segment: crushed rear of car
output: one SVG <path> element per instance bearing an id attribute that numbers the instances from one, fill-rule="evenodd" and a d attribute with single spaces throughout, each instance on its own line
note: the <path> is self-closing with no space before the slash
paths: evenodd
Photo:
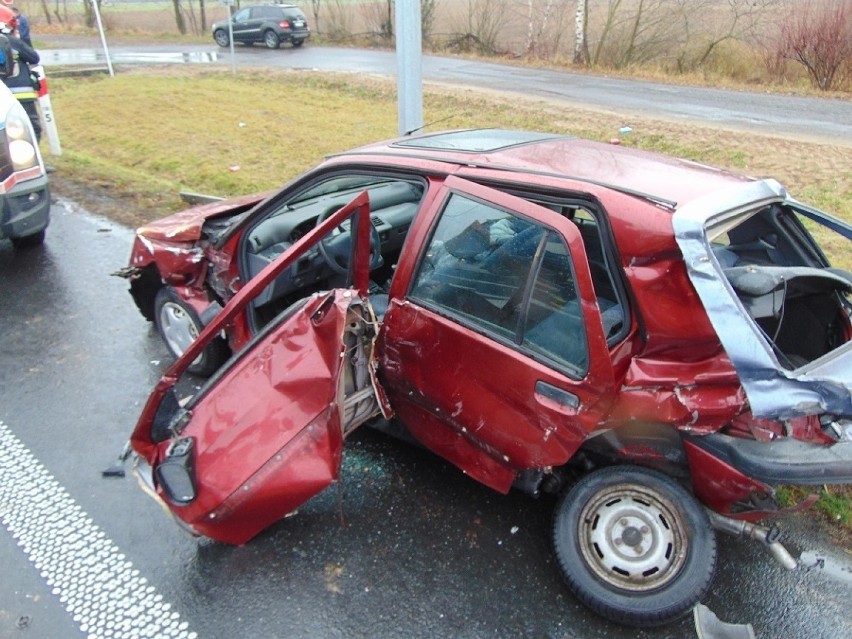
<path id="1" fill-rule="evenodd" d="M 139 230 L 126 276 L 142 313 L 163 325 L 164 296 L 192 312 L 192 331 L 148 401 L 131 438 L 143 483 L 190 531 L 230 543 L 243 543 L 336 480 L 346 436 L 363 423 L 395 427 L 493 490 L 556 495 L 553 544 L 564 579 L 581 602 L 613 621 L 640 626 L 664 624 L 690 611 L 713 584 L 717 531 L 758 540 L 787 568 L 796 568 L 773 527 L 756 523 L 779 510 L 777 485 L 852 484 L 852 275 L 829 259 L 825 246 L 847 257 L 852 225 L 794 200 L 781 185 L 650 153 L 544 133 L 476 129 L 414 136 L 340 153 L 271 194 L 203 205 Z M 187 370 L 197 369 L 215 343 L 233 354 L 195 394 L 181 400 L 174 389 Z"/>

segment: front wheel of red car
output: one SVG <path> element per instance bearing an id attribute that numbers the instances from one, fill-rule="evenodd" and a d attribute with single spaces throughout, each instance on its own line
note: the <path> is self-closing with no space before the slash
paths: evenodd
<path id="1" fill-rule="evenodd" d="M 163 287 L 158 292 L 155 299 L 155 319 L 158 332 L 170 351 L 177 359 L 198 336 L 202 330 L 203 326 L 196 312 L 170 287 Z M 217 337 L 209 344 L 188 368 L 188 372 L 200 376 L 209 376 L 218 369 L 228 356 L 228 348 L 224 339 Z"/>
<path id="2" fill-rule="evenodd" d="M 617 466 L 602 469 L 585 476 L 563 496 L 556 508 L 553 536 L 556 555 L 563 575 L 569 587 L 582 602 L 597 613 L 615 622 L 633 626 L 648 627 L 668 623 L 688 613 L 710 588 L 715 573 L 716 539 L 705 511 L 692 495 L 672 479 L 658 472 L 636 467 Z"/>

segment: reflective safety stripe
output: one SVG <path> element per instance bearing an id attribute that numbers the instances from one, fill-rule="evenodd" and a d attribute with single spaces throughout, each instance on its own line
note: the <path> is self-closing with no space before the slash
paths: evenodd
<path id="1" fill-rule="evenodd" d="M 36 92 L 31 88 L 22 87 L 17 89 L 15 88 L 10 88 L 10 90 L 15 96 L 19 100 L 36 100 L 38 96 Z"/>

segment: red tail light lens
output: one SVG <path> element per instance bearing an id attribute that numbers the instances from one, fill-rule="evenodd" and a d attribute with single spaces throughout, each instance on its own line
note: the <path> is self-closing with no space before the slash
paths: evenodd
<path id="1" fill-rule="evenodd" d="M 279 26 L 283 29 L 289 29 L 291 25 L 289 21 L 288 20 L 284 20 L 279 23 Z"/>

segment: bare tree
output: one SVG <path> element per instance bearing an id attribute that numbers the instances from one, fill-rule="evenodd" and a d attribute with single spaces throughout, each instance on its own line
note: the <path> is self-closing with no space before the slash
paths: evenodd
<path id="1" fill-rule="evenodd" d="M 621 0 L 608 0 L 607 11 L 599 38 L 592 57 L 592 66 L 603 65 L 621 69 L 632 64 L 646 62 L 659 55 L 660 51 L 668 51 L 673 34 L 676 29 L 671 17 L 671 9 L 665 5 L 671 0 L 635 0 L 628 2 Z"/>
<path id="2" fill-rule="evenodd" d="M 781 50 L 783 56 L 804 66 L 814 86 L 825 91 L 833 89 L 835 85 L 835 80 L 843 78 L 844 68 L 852 64 L 852 0 L 824 0 L 818 4 L 810 0 L 802 0 L 796 8 L 792 9 L 782 25 Z"/>
<path id="3" fill-rule="evenodd" d="M 383 0 L 380 2 L 375 2 L 362 5 L 362 9 L 366 20 L 368 31 L 372 34 L 386 41 L 392 41 L 394 37 L 394 16 L 395 0 Z"/>
<path id="4" fill-rule="evenodd" d="M 178 29 L 180 34 L 184 35 L 187 33 L 187 29 L 182 10 L 181 9 L 181 0 L 172 0 L 175 15 L 176 25 Z"/>
<path id="5" fill-rule="evenodd" d="M 420 0 L 421 8 L 421 34 L 422 42 L 427 43 L 429 42 L 433 31 L 436 14 L 438 6 L 438 0 Z"/>
<path id="6" fill-rule="evenodd" d="M 456 21 L 465 31 L 457 35 L 449 42 L 450 46 L 463 50 L 475 50 L 481 53 L 488 54 L 499 53 L 498 43 L 511 0 L 468 0 L 464 3 L 460 3 L 464 12 Z"/>
<path id="7" fill-rule="evenodd" d="M 718 0 L 675 0 L 675 6 L 681 31 L 678 43 L 676 66 L 678 72 L 684 72 L 703 66 L 720 45 L 727 41 L 738 40 L 753 43 L 758 41 L 761 30 L 774 14 L 774 10 L 779 4 L 779 0 L 726 0 L 722 3 Z"/>
<path id="8" fill-rule="evenodd" d="M 351 23 L 351 15 L 349 9 L 350 6 L 347 0 L 331 0 L 325 5 L 328 10 L 326 16 L 326 21 L 328 25 L 327 32 L 332 38 L 339 39 L 345 38 L 351 36 L 352 32 Z"/>
<path id="9" fill-rule="evenodd" d="M 588 0 L 577 0 L 575 16 L 575 35 L 573 59 L 573 64 L 584 65 L 588 65 L 590 61 L 587 32 L 588 30 Z"/>
<path id="10" fill-rule="evenodd" d="M 311 4 L 313 19 L 314 29 L 316 33 L 320 33 L 320 24 L 319 17 L 321 5 L 321 0 L 311 0 Z"/>
<path id="11" fill-rule="evenodd" d="M 553 29 L 552 25 L 561 25 L 561 16 L 565 0 L 526 0 L 528 21 L 527 32 L 527 38 L 525 48 L 526 53 L 546 58 L 556 53 L 558 48 L 562 30 L 561 28 Z"/>
<path id="12" fill-rule="evenodd" d="M 48 4 L 48 0 L 41 0 L 42 7 L 47 23 L 50 24 L 52 23 L 52 19 L 49 6 Z M 57 1 L 57 14 L 58 12 L 58 0 Z M 61 17 L 60 20 L 61 23 Z"/>

